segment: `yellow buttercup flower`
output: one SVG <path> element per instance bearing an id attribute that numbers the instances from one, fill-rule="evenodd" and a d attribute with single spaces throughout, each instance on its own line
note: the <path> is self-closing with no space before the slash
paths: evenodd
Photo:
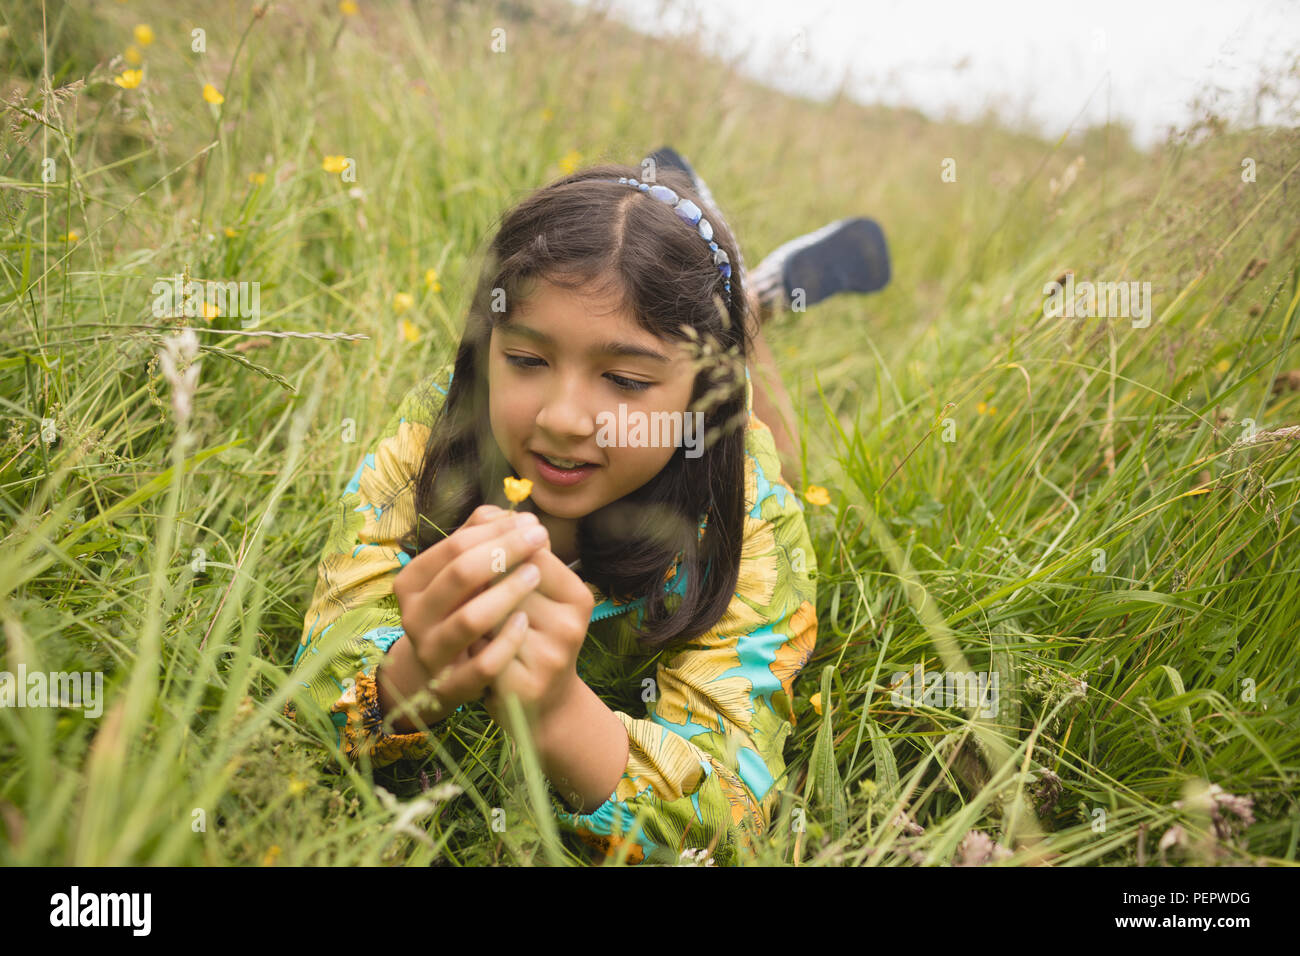
<path id="1" fill-rule="evenodd" d="M 78 241 L 80 238 L 79 234 L 74 229 L 64 234 L 61 238 L 63 241 L 74 242 Z"/>
<path id="2" fill-rule="evenodd" d="M 219 309 L 213 304 L 205 301 L 202 305 L 202 313 L 203 317 L 206 321 L 210 321 L 220 314 Z"/>
<path id="3" fill-rule="evenodd" d="M 581 154 L 571 149 L 565 156 L 560 159 L 559 164 L 565 174 L 571 174 L 575 172 L 581 159 Z"/>
<path id="4" fill-rule="evenodd" d="M 282 851 L 279 845 L 272 845 L 265 855 L 262 861 L 262 866 L 273 866 L 277 858 L 281 855 Z"/>
<path id="5" fill-rule="evenodd" d="M 399 292 L 394 295 L 393 300 L 393 310 L 399 314 L 410 310 L 414 304 L 414 299 L 413 295 L 403 292 Z"/>
<path id="6" fill-rule="evenodd" d="M 330 173 L 342 173 L 348 166 L 347 157 L 342 155 L 328 155 L 324 157 L 322 165 L 323 170 Z"/>
<path id="7" fill-rule="evenodd" d="M 261 172 L 253 172 L 248 175 L 248 180 L 251 184 L 258 185 L 265 184 L 267 177 L 265 173 Z"/>
<path id="8" fill-rule="evenodd" d="M 346 16 L 354 16 L 358 14 L 359 8 L 357 4 L 352 0 L 341 0 L 339 7 L 340 12 Z"/>
<path id="9" fill-rule="evenodd" d="M 435 269 L 431 268 L 426 270 L 424 277 L 425 284 L 427 288 L 434 292 L 440 292 L 442 287 L 437 280 L 437 273 Z"/>
<path id="10" fill-rule="evenodd" d="M 154 37 L 154 33 L 148 25 L 141 24 L 134 27 L 133 34 L 136 43 L 142 46 L 147 46 L 153 43 Z"/>
<path id="11" fill-rule="evenodd" d="M 414 342 L 418 341 L 420 334 L 418 327 L 407 319 L 403 319 L 400 324 L 401 331 L 404 339 L 408 342 Z"/>
<path id="12" fill-rule="evenodd" d="M 134 66 L 138 66 L 143 62 L 143 58 L 138 48 L 130 44 L 124 53 L 124 58 L 129 65 Z"/>
<path id="13" fill-rule="evenodd" d="M 211 84 L 205 84 L 202 93 L 204 100 L 215 105 L 221 105 L 224 101 L 224 96 L 216 87 Z"/>
<path id="14" fill-rule="evenodd" d="M 1223 358 L 1215 367 L 1217 372 L 1222 373 L 1227 371 L 1230 366 L 1229 360 Z"/>
<path id="15" fill-rule="evenodd" d="M 809 503 L 818 506 L 825 506 L 830 504 L 830 498 L 828 490 L 822 486 L 810 485 L 805 489 L 804 496 Z"/>
<path id="16" fill-rule="evenodd" d="M 123 71 L 119 76 L 114 77 L 113 82 L 124 89 L 135 89 L 141 84 L 143 77 L 143 73 L 142 69 L 131 69 Z"/>
<path id="17" fill-rule="evenodd" d="M 530 495 L 532 488 L 532 482 L 528 479 L 517 479 L 507 476 L 504 480 L 504 492 L 507 499 L 513 504 L 517 504 L 523 501 Z"/>
<path id="18" fill-rule="evenodd" d="M 814 712 L 820 716 L 822 714 L 821 697 L 820 692 L 816 692 L 808 699 Z"/>
<path id="19" fill-rule="evenodd" d="M 224 227 L 224 233 L 227 238 L 233 238 L 237 236 L 238 232 L 231 227 Z"/>

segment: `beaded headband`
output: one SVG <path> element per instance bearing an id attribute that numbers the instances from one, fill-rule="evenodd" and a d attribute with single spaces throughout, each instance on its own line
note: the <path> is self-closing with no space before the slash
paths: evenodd
<path id="1" fill-rule="evenodd" d="M 711 224 L 703 218 L 701 209 L 693 202 L 685 197 L 681 197 L 671 188 L 661 185 L 652 185 L 626 177 L 621 177 L 616 180 L 610 179 L 603 181 L 616 182 L 633 187 L 670 206 L 676 214 L 688 224 L 695 227 L 699 235 L 708 242 L 708 246 L 713 254 L 713 261 L 723 278 L 729 308 L 731 304 L 731 267 L 728 254 L 713 239 L 713 230 Z"/>

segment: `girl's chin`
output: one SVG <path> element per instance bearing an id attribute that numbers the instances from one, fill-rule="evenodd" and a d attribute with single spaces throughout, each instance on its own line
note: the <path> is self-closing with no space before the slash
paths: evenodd
<path id="1" fill-rule="evenodd" d="M 552 517 L 563 519 L 579 519 L 593 512 L 597 508 L 584 501 L 587 495 L 554 495 L 541 488 L 535 479 L 532 498 L 539 510 Z"/>

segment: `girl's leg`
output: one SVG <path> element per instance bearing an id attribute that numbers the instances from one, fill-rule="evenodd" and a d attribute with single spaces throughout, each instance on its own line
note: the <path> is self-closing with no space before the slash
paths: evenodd
<path id="1" fill-rule="evenodd" d="M 782 467 L 782 474 L 789 483 L 800 484 L 802 471 L 800 456 L 801 441 L 797 426 L 797 418 L 789 395 L 784 385 L 774 357 L 762 333 L 761 325 L 768 316 L 767 311 L 761 306 L 756 292 L 752 289 L 748 294 L 750 305 L 750 331 L 753 347 L 753 361 L 749 370 L 753 387 L 753 412 L 759 420 L 771 428 Z"/>

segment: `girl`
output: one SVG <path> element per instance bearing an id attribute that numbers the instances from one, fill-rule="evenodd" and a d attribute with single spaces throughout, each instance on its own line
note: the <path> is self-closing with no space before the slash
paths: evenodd
<path id="1" fill-rule="evenodd" d="M 814 650 L 816 562 L 798 497 L 782 477 L 773 433 L 756 414 L 747 365 L 761 303 L 747 293 L 735 240 L 682 161 L 679 168 L 659 168 L 652 189 L 635 166 L 601 165 L 571 174 L 532 194 L 505 216 L 488 252 L 454 363 L 409 391 L 341 496 L 294 664 L 313 704 L 332 715 L 344 753 L 383 765 L 402 757 L 424 757 L 475 700 L 512 736 L 505 696 L 516 695 L 546 775 L 565 802 L 554 804 L 562 828 L 611 857 L 626 840 L 627 861 L 676 862 L 686 847 L 711 847 L 718 862 L 730 862 L 769 827 L 784 780 L 783 744 L 794 723 L 792 683 Z M 518 477 L 532 482 L 528 500 L 508 511 L 505 489 Z"/>

